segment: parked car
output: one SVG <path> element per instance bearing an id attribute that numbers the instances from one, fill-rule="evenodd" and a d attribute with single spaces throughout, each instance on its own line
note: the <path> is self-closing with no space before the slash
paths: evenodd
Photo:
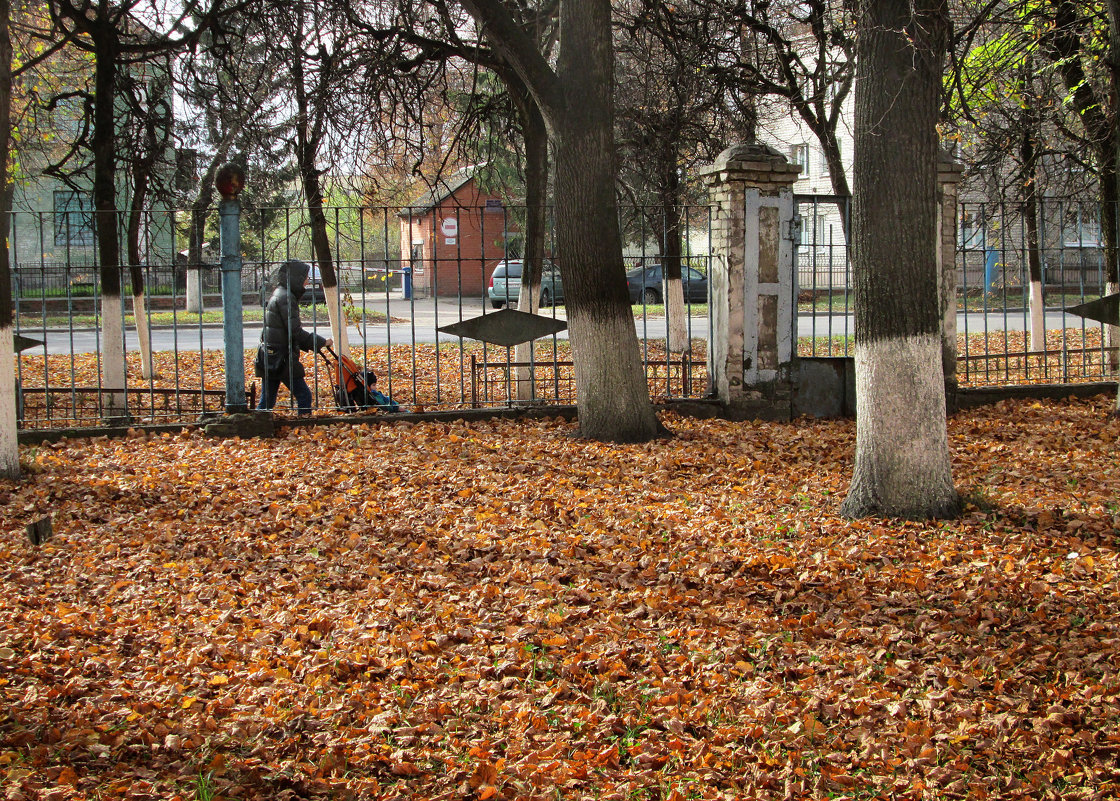
<path id="1" fill-rule="evenodd" d="M 517 303 L 521 287 L 521 282 L 524 265 L 523 260 L 503 260 L 497 264 L 491 276 L 488 288 L 488 297 L 493 308 L 500 308 L 504 305 Z M 564 303 L 563 283 L 558 269 L 550 262 L 544 261 L 539 305 L 543 307 Z"/>
<path id="2" fill-rule="evenodd" d="M 325 294 L 318 267 L 313 265 L 305 286 L 305 293 L 300 297 L 299 306 L 326 304 Z M 275 271 L 273 271 L 262 285 L 260 291 L 260 302 L 262 307 L 266 305 L 275 287 Z"/>
<path id="3" fill-rule="evenodd" d="M 627 280 L 631 304 L 656 305 L 663 303 L 663 289 L 664 279 L 662 265 L 656 264 L 637 268 L 627 273 Z M 706 276 L 694 268 L 682 266 L 682 283 L 685 303 L 708 303 L 708 281 Z"/>

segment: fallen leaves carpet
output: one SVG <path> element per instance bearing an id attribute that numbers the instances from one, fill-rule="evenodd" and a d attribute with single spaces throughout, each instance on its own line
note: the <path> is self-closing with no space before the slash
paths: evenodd
<path id="1" fill-rule="evenodd" d="M 642 446 L 606 446 L 576 439 L 568 422 L 373 423 L 292 429 L 276 440 L 220 440 L 194 432 L 73 441 L 23 450 L 26 480 L 0 482 L 0 773 L 6 801 L 86 799 L 1065 799 L 1120 797 L 1119 469 L 1115 451 L 1120 423 L 1106 420 L 1111 398 L 1088 401 L 1007 402 L 950 419 L 955 481 L 970 501 L 961 519 L 931 523 L 843 519 L 837 514 L 851 473 L 854 425 L 846 420 L 764 424 L 666 417 L 675 438 Z M 37 548 L 27 541 L 24 525 L 51 513 L 55 535 Z"/>

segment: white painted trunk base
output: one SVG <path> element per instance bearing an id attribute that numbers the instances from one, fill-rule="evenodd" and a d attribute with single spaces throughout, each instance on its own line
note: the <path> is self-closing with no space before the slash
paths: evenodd
<path id="1" fill-rule="evenodd" d="M 679 279 L 667 279 L 664 285 L 664 292 L 668 329 L 668 348 L 671 353 L 682 353 L 688 349 L 688 343 L 685 306 L 683 294 L 683 281 Z"/>
<path id="2" fill-rule="evenodd" d="M 1113 374 L 1120 373 L 1120 325 L 1108 325 L 1105 330 L 1107 349 L 1109 371 Z M 1105 295 L 1115 294 L 1120 291 L 1120 285 L 1109 282 L 1106 287 Z"/>
<path id="3" fill-rule="evenodd" d="M 0 328 L 0 476 L 13 479 L 20 476 L 17 417 L 17 403 L 15 386 L 16 378 L 16 368 L 14 346 L 14 327 Z"/>
<path id="4" fill-rule="evenodd" d="M 633 319 L 628 306 L 623 306 L 619 313 L 608 317 L 590 317 L 569 306 L 569 328 L 575 371 L 579 427 L 581 436 L 599 441 L 628 442 L 648 441 L 664 432 L 651 403 Z"/>
<path id="5" fill-rule="evenodd" d="M 334 287 L 325 292 L 328 315 L 334 343 L 334 349 L 336 353 L 350 357 L 347 326 L 340 302 L 340 294 Z"/>
<path id="6" fill-rule="evenodd" d="M 103 390 L 101 398 L 103 420 L 118 420 L 127 417 L 127 404 L 124 389 L 126 385 L 126 365 L 124 341 L 124 317 L 120 296 L 103 295 L 102 300 L 102 384 Z"/>
<path id="7" fill-rule="evenodd" d="M 857 412 L 855 465 L 852 484 L 842 508 L 843 514 L 854 517 L 878 515 L 921 519 L 954 515 L 959 510 L 959 497 L 953 485 L 947 432 L 940 335 L 896 339 L 855 346 Z"/>
<path id="8" fill-rule="evenodd" d="M 1045 327 L 1043 294 L 1041 281 L 1031 281 L 1029 305 L 1030 315 L 1030 352 L 1042 352 L 1045 348 L 1046 331 Z"/>
<path id="9" fill-rule="evenodd" d="M 133 312 L 136 327 L 141 360 L 141 375 L 144 380 L 153 379 L 153 365 L 151 345 L 149 320 L 146 311 L 145 293 L 141 293 L 132 297 Z"/>
<path id="10" fill-rule="evenodd" d="M 201 275 L 201 271 L 197 269 L 188 269 L 186 272 L 186 289 L 185 291 L 186 311 L 190 313 L 196 313 L 200 314 L 204 311 Z"/>
<path id="11" fill-rule="evenodd" d="M 536 397 L 535 380 L 531 367 L 519 367 L 515 369 L 514 382 L 516 391 L 515 395 L 519 401 L 528 402 Z M 520 288 L 518 298 L 518 310 L 528 313 L 535 314 L 539 312 L 540 283 L 531 286 L 523 282 Z M 514 347 L 514 361 L 521 363 L 527 363 L 531 361 L 532 342 L 525 342 Z"/>

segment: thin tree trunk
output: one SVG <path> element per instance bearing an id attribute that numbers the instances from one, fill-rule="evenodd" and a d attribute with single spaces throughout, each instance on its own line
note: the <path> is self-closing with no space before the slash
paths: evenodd
<path id="1" fill-rule="evenodd" d="M 662 199 L 662 261 L 665 286 L 663 292 L 667 325 L 667 345 L 670 352 L 678 354 L 688 350 L 687 316 L 682 277 L 682 227 L 679 206 L 679 191 L 670 185 Z"/>
<path id="2" fill-rule="evenodd" d="M 146 312 L 145 291 L 145 284 L 143 272 L 141 243 L 143 214 L 148 192 L 150 161 L 147 157 L 136 164 L 131 205 L 126 236 L 127 240 L 128 260 L 131 282 L 133 312 L 141 358 L 141 375 L 145 381 L 153 378 L 152 356 L 148 316 Z M 154 149 L 154 134 L 150 139 L 150 143 Z M 148 150 L 149 157 L 154 151 Z"/>
<path id="3" fill-rule="evenodd" d="M 11 479 L 19 478 L 20 472 L 18 441 L 17 399 L 14 342 L 14 327 L 10 257 L 7 245 L 12 204 L 12 185 L 7 181 L 9 159 L 12 85 L 12 48 L 10 34 L 10 0 L 0 0 L 0 138 L 3 149 L 0 153 L 0 242 L 5 243 L 0 249 L 0 476 Z"/>
<path id="4" fill-rule="evenodd" d="M 313 254 L 323 289 L 336 352 L 348 356 L 350 355 L 346 322 L 342 313 L 341 296 L 333 260 L 324 206 L 324 200 L 318 172 L 312 164 L 303 163 L 300 170 L 305 170 L 303 184 L 309 210 Z"/>
<path id="5" fill-rule="evenodd" d="M 93 193 L 100 272 L 102 310 L 102 375 L 101 412 L 105 421 L 116 422 L 127 420 L 126 369 L 121 281 L 121 265 L 116 207 L 115 90 L 118 53 L 112 43 L 112 32 L 100 27 L 95 30 L 95 74 L 94 121 L 91 139 L 93 155 Z M 109 20 L 99 20 L 98 26 L 110 26 Z"/>
<path id="6" fill-rule="evenodd" d="M 303 36 L 303 16 L 301 12 L 298 16 L 297 37 L 293 37 L 292 50 L 295 55 L 292 61 L 292 74 L 296 97 L 296 156 L 305 198 L 309 210 L 313 259 L 317 267 L 325 298 L 336 352 L 345 356 L 350 355 L 346 324 L 342 312 L 337 277 L 335 273 L 324 208 L 324 201 L 320 177 L 321 173 L 317 165 L 322 143 L 322 110 L 315 110 L 313 119 L 305 69 L 298 39 Z M 325 83 L 325 76 L 320 76 L 319 81 Z M 316 97 L 315 102 L 323 102 L 321 97 Z"/>
<path id="7" fill-rule="evenodd" d="M 525 89 L 519 105 L 526 151 L 525 177 L 526 181 L 526 214 L 524 268 L 518 303 L 519 310 L 537 314 L 540 301 L 546 226 L 548 166 L 548 138 L 543 118 Z M 517 370 L 516 381 L 518 399 L 526 402 L 536 396 L 534 371 L 531 367 L 533 342 L 518 344 L 515 349 L 515 361 L 531 364 Z"/>
<path id="8" fill-rule="evenodd" d="M 861 5 L 856 106 L 855 192 L 853 210 L 853 261 L 855 304 L 857 421 L 854 478 L 841 512 L 854 517 L 873 515 L 913 518 L 948 516 L 958 513 L 960 502 L 952 482 L 942 365 L 936 237 L 938 136 L 936 131 L 941 63 L 947 20 L 946 6 L 936 0 L 925 0 L 913 6 L 906 0 L 865 0 Z"/>

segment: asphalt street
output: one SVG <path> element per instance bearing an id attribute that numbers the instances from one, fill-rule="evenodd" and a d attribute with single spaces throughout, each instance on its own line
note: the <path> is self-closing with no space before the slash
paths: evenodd
<path id="1" fill-rule="evenodd" d="M 377 296 L 365 301 L 365 311 L 387 313 L 389 322 L 369 322 L 348 328 L 351 346 L 397 344 L 456 342 L 460 338 L 437 331 L 440 327 L 495 311 L 480 299 L 405 299 L 399 296 Z M 157 328 L 152 331 L 152 349 L 188 351 L 224 349 L 223 331 L 220 325 L 188 326 Z M 99 351 L 101 333 L 93 329 L 47 329 L 20 326 L 18 334 L 35 339 L 44 340 L 46 353 L 90 353 Z M 958 332 L 1010 331 L 1023 330 L 1029 326 L 1029 317 L 1022 312 L 1000 312 L 958 314 Z M 798 318 L 798 336 L 843 336 L 853 332 L 853 317 L 849 314 L 819 314 L 814 317 L 800 314 Z M 666 336 L 665 317 L 639 316 L 634 319 L 638 336 L 656 340 Z M 1055 329 L 1082 325 L 1082 318 L 1051 310 L 1046 316 L 1046 327 Z M 329 335 L 329 325 L 325 315 L 314 319 L 305 312 L 302 325 L 325 336 Z M 708 319 L 693 316 L 689 322 L 691 338 L 708 337 Z M 245 348 L 254 347 L 260 338 L 260 323 L 247 323 L 244 329 Z M 565 320 L 564 307 L 542 308 L 541 314 Z M 130 351 L 138 348 L 135 330 L 126 331 L 126 346 Z M 26 352 L 43 352 L 43 346 L 37 346 Z M 568 335 L 565 331 L 557 335 L 562 339 Z"/>

